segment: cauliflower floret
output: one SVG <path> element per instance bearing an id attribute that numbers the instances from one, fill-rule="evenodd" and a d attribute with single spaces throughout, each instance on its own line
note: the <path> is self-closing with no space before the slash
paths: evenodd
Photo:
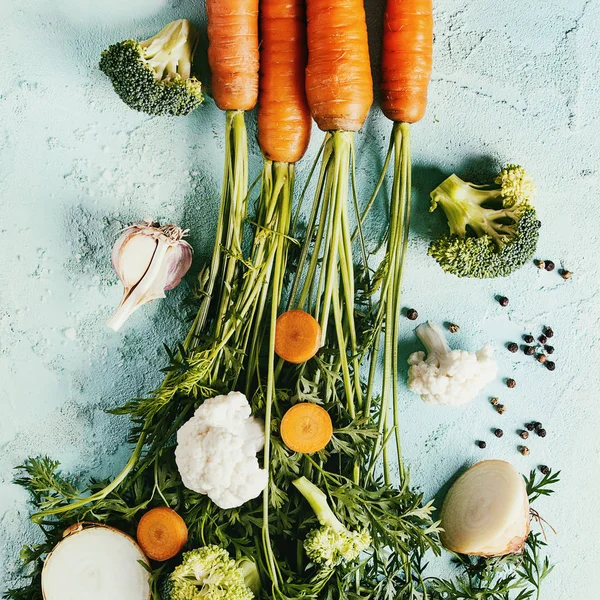
<path id="1" fill-rule="evenodd" d="M 264 446 L 264 425 L 262 421 L 251 416 L 251 408 L 244 394 L 237 392 L 208 399 L 196 410 L 194 416 L 177 431 L 176 462 L 184 485 L 189 489 L 206 495 L 222 509 L 237 507 L 258 496 L 266 487 L 268 479 L 267 471 L 260 468 L 256 455 Z"/>
<path id="2" fill-rule="evenodd" d="M 410 364 L 408 386 L 410 390 L 420 395 L 424 402 L 443 405 L 458 406 L 468 403 L 497 375 L 497 368 L 492 347 L 488 344 L 476 353 L 460 350 L 451 350 L 440 327 L 429 322 L 416 328 L 416 334 L 427 349 L 427 355 L 423 352 L 415 352 L 407 359 Z"/>

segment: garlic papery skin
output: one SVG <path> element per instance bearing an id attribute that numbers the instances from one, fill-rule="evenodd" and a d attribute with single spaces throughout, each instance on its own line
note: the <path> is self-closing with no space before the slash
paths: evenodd
<path id="1" fill-rule="evenodd" d="M 528 496 L 523 478 L 511 464 L 500 460 L 487 460 L 476 464 L 461 475 L 451 487 L 444 501 L 440 517 L 442 532 L 440 536 L 443 545 L 448 549 L 458 553 L 477 556 L 500 556 L 522 551 L 529 532 L 530 513 Z"/>
<path id="2" fill-rule="evenodd" d="M 149 219 L 127 228 L 115 243 L 112 252 L 112 265 L 124 287 L 123 299 L 107 325 L 117 332 L 130 315 L 141 306 L 155 299 L 165 297 L 165 291 L 175 288 L 190 268 L 192 260 L 192 247 L 183 239 L 187 232 L 175 225 L 161 226 Z"/>

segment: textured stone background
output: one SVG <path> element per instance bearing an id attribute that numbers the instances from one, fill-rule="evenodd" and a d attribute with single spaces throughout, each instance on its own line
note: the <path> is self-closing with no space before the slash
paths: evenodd
<path id="1" fill-rule="evenodd" d="M 471 350 L 490 340 L 497 346 L 501 378 L 467 408 L 453 410 L 426 406 L 408 392 L 403 394 L 404 446 L 414 481 L 430 498 L 462 467 L 482 458 L 506 458 L 524 472 L 543 462 L 563 471 L 559 492 L 553 501 L 540 503 L 542 515 L 560 531 L 551 541 L 558 566 L 548 582 L 544 599 L 592 598 L 600 586 L 597 553 L 600 532 L 594 504 L 600 494 L 598 422 L 600 287 L 598 282 L 600 129 L 598 63 L 600 32 L 599 0 L 516 1 L 438 0 L 436 4 L 435 64 L 427 117 L 413 129 L 415 176 L 414 221 L 403 303 L 417 308 L 423 318 L 460 323 L 462 331 L 451 342 Z M 178 308 L 188 289 L 184 284 L 165 300 L 138 311 L 118 336 L 104 326 L 122 291 L 109 265 L 109 250 L 121 226 L 148 215 L 189 227 L 198 265 L 211 249 L 219 194 L 223 116 L 210 102 L 187 119 L 151 118 L 126 109 L 96 66 L 101 49 L 125 37 L 148 37 L 173 18 L 188 17 L 204 29 L 203 3 L 190 0 L 28 0 L 0 0 L 2 64 L 0 71 L 0 248 L 0 375 L 3 386 L 0 427 L 0 592 L 18 579 L 18 549 L 34 539 L 25 494 L 11 483 L 11 469 L 30 455 L 49 454 L 75 474 L 108 476 L 125 462 L 127 422 L 103 412 L 155 387 L 165 360 L 160 345 L 180 339 L 186 327 Z M 476 177 L 489 175 L 505 162 L 525 163 L 539 184 L 538 207 L 544 226 L 538 254 L 574 271 L 571 282 L 530 265 L 506 281 L 462 281 L 443 274 L 425 252 L 429 239 L 444 228 L 442 216 L 427 213 L 427 193 L 450 172 Z M 367 198 L 377 176 L 390 127 L 376 106 L 358 139 L 360 196 Z M 545 323 L 554 327 L 557 370 L 552 374 L 527 357 L 510 355 L 502 346 L 527 331 L 538 332 Z M 529 419 L 542 420 L 549 437 L 530 440 L 531 456 L 520 456 L 516 429 Z M 369 0 L 368 7 L 374 66 L 378 62 L 382 0 Z M 403 357 L 417 347 L 407 320 L 399 341 Z M 487 402 L 488 395 L 499 395 L 509 411 L 499 418 Z M 255 144 L 251 149 L 251 171 L 258 174 L 261 158 Z M 512 299 L 506 310 L 493 301 L 499 292 Z M 517 379 L 516 390 L 503 388 L 502 376 Z M 489 429 L 501 425 L 506 435 L 498 441 Z M 476 438 L 489 441 L 486 452 L 474 447 Z M 298 170 L 302 181 L 311 160 L 309 155 Z M 322 137 L 315 131 L 312 154 Z M 375 219 L 370 235 L 380 233 Z"/>

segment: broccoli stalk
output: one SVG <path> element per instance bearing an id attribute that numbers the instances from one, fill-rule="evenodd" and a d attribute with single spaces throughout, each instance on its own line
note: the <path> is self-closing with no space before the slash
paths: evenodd
<path id="1" fill-rule="evenodd" d="M 257 566 L 253 561 L 247 558 L 242 558 L 236 562 L 231 558 L 226 550 L 216 545 L 209 545 L 185 553 L 181 564 L 174 569 L 167 581 L 165 590 L 168 600 L 214 600 L 226 598 L 230 600 L 251 600 L 260 594 L 260 581 Z"/>
<path id="2" fill-rule="evenodd" d="M 327 568 L 332 568 L 343 562 L 350 562 L 356 559 L 362 551 L 366 550 L 371 544 L 371 537 L 367 531 L 349 531 L 336 516 L 328 504 L 326 494 L 304 476 L 293 481 L 294 485 L 309 503 L 322 527 L 311 530 L 304 541 L 304 548 L 310 560 Z"/>
<path id="3" fill-rule="evenodd" d="M 112 45 L 101 54 L 100 68 L 112 81 L 114 89 L 124 102 L 133 109 L 153 115 L 187 115 L 199 105 L 203 99 L 201 83 L 191 75 L 192 61 L 199 37 L 198 32 L 189 21 L 182 19 L 169 24 L 155 36 L 140 42 L 130 39 Z"/>
<path id="4" fill-rule="evenodd" d="M 463 277 L 476 277 L 480 278 L 506 276 L 522 266 L 533 256 L 539 235 L 540 224 L 537 219 L 535 210 L 531 204 L 535 188 L 530 177 L 522 167 L 508 164 L 494 180 L 495 186 L 481 186 L 463 181 L 456 175 L 452 175 L 431 193 L 431 212 L 441 205 L 448 219 L 451 234 L 442 236 L 430 245 L 429 254 L 435 258 L 445 271 Z"/>

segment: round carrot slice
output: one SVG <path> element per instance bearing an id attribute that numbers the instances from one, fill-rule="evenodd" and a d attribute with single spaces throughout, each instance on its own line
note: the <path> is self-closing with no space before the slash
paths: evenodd
<path id="1" fill-rule="evenodd" d="M 163 561 L 170 559 L 180 553 L 187 542 L 188 536 L 188 530 L 183 518 L 173 510 L 167 507 L 159 507 L 150 510 L 142 516 L 137 529 L 137 540 L 144 553 L 152 560 Z"/>
<path id="2" fill-rule="evenodd" d="M 284 443 L 291 451 L 307 454 L 317 452 L 325 448 L 331 439 L 333 432 L 332 422 L 329 413 L 321 406 L 309 402 L 305 402 L 294 405 L 286 412 L 281 422 L 280 433 Z"/>
<path id="3" fill-rule="evenodd" d="M 280 315 L 276 322 L 275 345 L 275 351 L 279 357 L 288 362 L 295 364 L 300 364 L 309 360 L 316 354 L 321 345 L 321 327 L 314 317 L 302 310 L 290 310 Z"/>

